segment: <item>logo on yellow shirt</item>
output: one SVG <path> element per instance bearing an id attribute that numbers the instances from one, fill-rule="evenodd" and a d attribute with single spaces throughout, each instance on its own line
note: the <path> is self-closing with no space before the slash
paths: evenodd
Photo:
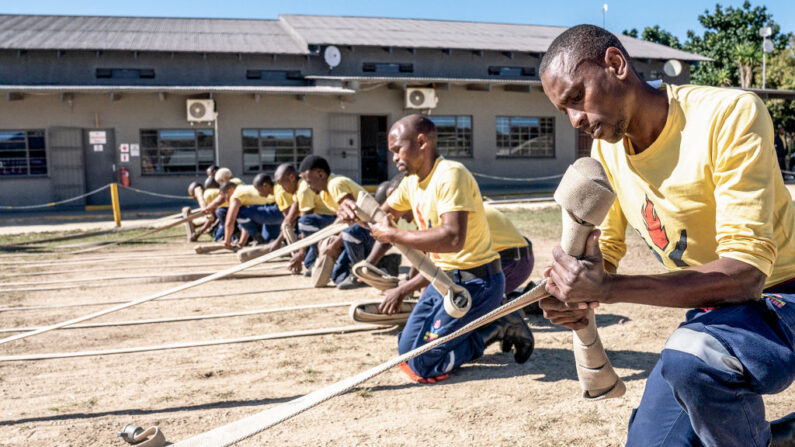
<path id="1" fill-rule="evenodd" d="M 654 245 L 663 250 L 666 248 L 669 242 L 665 229 L 654 208 L 654 205 L 647 196 L 645 202 L 641 209 L 641 213 L 647 230 Z"/>

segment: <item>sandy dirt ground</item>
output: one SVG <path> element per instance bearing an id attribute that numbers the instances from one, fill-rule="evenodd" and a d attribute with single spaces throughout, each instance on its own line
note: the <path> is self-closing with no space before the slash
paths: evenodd
<path id="1" fill-rule="evenodd" d="M 581 397 L 571 350 L 571 333 L 538 317 L 529 317 L 536 339 L 536 350 L 528 362 L 521 365 L 492 345 L 481 358 L 455 372 L 450 379 L 436 385 L 414 385 L 397 369 L 389 370 L 353 390 L 238 444 L 246 446 L 271 445 L 295 446 L 424 445 L 489 446 L 623 446 L 629 414 L 639 402 L 646 378 L 669 334 L 675 329 L 686 311 L 615 304 L 597 309 L 597 319 L 603 342 L 628 391 L 622 399 L 586 403 Z M 396 355 L 396 328 L 373 331 L 119 355 L 0 363 L 0 446 L 127 446 L 116 434 L 125 424 L 158 425 L 172 443 L 293 399 L 384 362 Z M 49 325 L 110 307 L 105 303 L 137 299 L 182 284 L 151 279 L 108 281 L 70 289 L 8 292 L 8 283 L 26 283 L 13 288 L 44 287 L 49 281 L 149 273 L 156 274 L 206 272 L 238 264 L 231 254 L 195 255 L 181 237 L 177 243 L 131 248 L 120 247 L 58 259 L 58 265 L 38 266 L 33 262 L 46 262 L 46 255 L 0 255 L 0 307 L 88 305 L 84 306 L 0 311 L 0 328 Z M 84 351 L 241 337 L 296 330 L 350 325 L 346 307 L 321 309 L 185 322 L 53 331 L 2 345 L 0 355 Z M 246 311 L 307 304 L 332 304 L 377 297 L 375 289 L 344 290 L 311 288 L 307 277 L 289 275 L 282 267 L 252 276 L 216 281 L 173 295 L 174 299 L 149 302 L 95 319 L 101 322 Z M 556 242 L 558 229 L 540 228 L 514 220 L 533 241 L 537 264 L 531 279 L 538 280 Z M 658 273 L 662 269 L 640 239 L 631 235 L 629 253 L 620 270 L 631 273 Z M 765 399 L 769 420 L 793 411 L 794 388 Z"/>

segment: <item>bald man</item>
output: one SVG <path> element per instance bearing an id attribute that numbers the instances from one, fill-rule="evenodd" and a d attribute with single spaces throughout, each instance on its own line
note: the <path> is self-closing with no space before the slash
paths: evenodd
<path id="1" fill-rule="evenodd" d="M 339 216 L 339 210 L 342 203 L 354 204 L 360 192 L 365 192 L 364 188 L 349 178 L 343 176 L 332 174 L 328 163 L 322 156 L 310 155 L 303 160 L 300 166 L 301 175 L 309 186 L 320 198 L 327 208 L 333 211 Z M 326 254 L 334 255 L 338 253 L 332 273 L 332 279 L 339 289 L 351 289 L 365 286 L 351 274 L 351 267 L 358 262 L 364 260 L 372 249 L 375 242 L 367 229 L 357 224 L 352 226 L 341 233 L 326 247 Z"/>
<path id="2" fill-rule="evenodd" d="M 472 307 L 462 318 L 453 318 L 444 311 L 443 297 L 433 285 L 426 287 L 398 339 L 398 353 L 403 354 L 431 341 L 449 334 L 499 306 L 503 298 L 505 282 L 499 255 L 493 246 L 479 188 L 473 176 L 461 163 L 444 159 L 437 152 L 437 133 L 434 123 L 422 115 L 409 115 L 393 125 L 388 135 L 388 148 L 398 169 L 407 175 L 381 207 L 387 215 L 383 222 L 371 224 L 372 235 L 378 241 L 387 244 L 399 244 L 428 253 L 431 260 L 455 282 L 468 290 L 472 299 Z M 482 328 L 436 348 L 400 366 L 413 380 L 424 383 L 433 383 L 447 378 L 449 373 L 463 364 L 480 357 L 486 345 L 499 341 L 515 346 L 515 359 L 519 364 L 527 361 L 533 350 L 533 339 L 528 327 L 518 314 L 514 313 Z M 389 219 L 396 221 L 409 211 L 419 229 L 415 231 L 398 229 L 392 226 Z M 346 204 L 341 213 L 345 219 L 355 216 L 355 205 Z"/>
<path id="3" fill-rule="evenodd" d="M 276 201 L 280 209 L 285 213 L 285 220 L 291 222 L 297 221 L 300 236 L 304 238 L 313 234 L 334 222 L 336 216 L 309 187 L 307 183 L 302 179 L 293 165 L 286 163 L 279 166 L 275 172 L 274 177 L 278 187 L 275 193 Z M 306 267 L 308 275 L 317 257 L 317 243 L 308 248 L 303 248 L 294 253 L 291 259 L 289 269 L 295 273 L 301 273 L 302 265 Z"/>

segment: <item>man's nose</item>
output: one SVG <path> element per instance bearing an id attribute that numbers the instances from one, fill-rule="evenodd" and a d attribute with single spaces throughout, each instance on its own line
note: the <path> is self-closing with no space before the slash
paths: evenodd
<path id="1" fill-rule="evenodd" d="M 394 152 L 393 155 L 393 162 L 396 163 L 399 161 L 398 153 L 396 152 Z"/>
<path id="2" fill-rule="evenodd" d="M 578 128 L 578 129 L 587 125 L 586 115 L 583 111 L 579 111 L 570 109 L 567 109 L 568 116 L 573 127 Z"/>

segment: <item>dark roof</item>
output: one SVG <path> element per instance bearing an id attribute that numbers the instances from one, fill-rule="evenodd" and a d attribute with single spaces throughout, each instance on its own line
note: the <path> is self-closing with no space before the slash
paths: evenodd
<path id="1" fill-rule="evenodd" d="M 555 38 L 568 27 L 472 22 L 408 19 L 297 15 L 282 15 L 281 19 L 291 27 L 310 44 L 318 44 L 377 46 L 507 51 L 544 53 Z M 709 58 L 623 35 L 617 35 L 633 58 L 654 59 L 676 59 L 690 61 L 707 61 Z"/>
<path id="2" fill-rule="evenodd" d="M 234 53 L 310 54 L 309 45 L 338 45 L 507 51 L 543 53 L 555 37 L 564 31 L 566 27 L 410 19 L 296 15 L 283 15 L 277 20 L 218 19 L 208 18 L 166 18 L 25 15 L 0 15 L 0 49 L 103 50 Z M 621 35 L 620 39 L 632 57 L 644 59 L 677 59 L 687 61 L 707 61 L 705 57 L 653 43 Z"/>
<path id="3" fill-rule="evenodd" d="M 0 48 L 9 49 L 108 50 L 187 52 L 306 54 L 306 46 L 290 36 L 287 30 L 276 20 L 203 19 L 199 18 L 161 18 L 22 15 L 0 15 Z"/>

